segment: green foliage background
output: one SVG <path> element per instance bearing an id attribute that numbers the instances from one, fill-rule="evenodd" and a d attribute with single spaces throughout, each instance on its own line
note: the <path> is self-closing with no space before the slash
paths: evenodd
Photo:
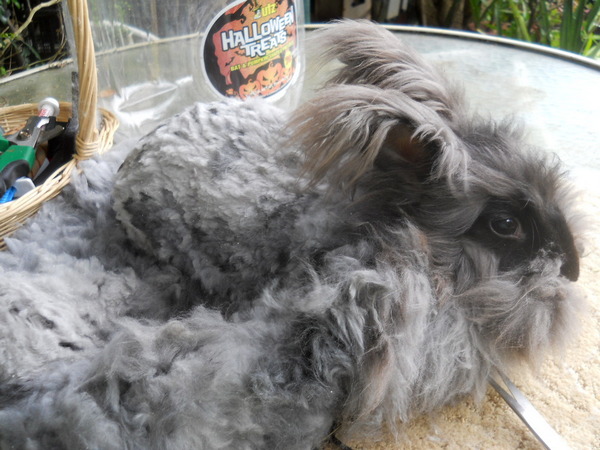
<path id="1" fill-rule="evenodd" d="M 561 0 L 553 1 L 526 0 L 468 0 L 470 4 L 472 20 L 470 25 L 473 30 L 547 45 L 555 48 L 559 48 L 593 58 L 600 56 L 600 0 L 588 1 Z"/>
<path id="2" fill-rule="evenodd" d="M 42 2 L 38 0 L 0 0 L 0 76 L 6 76 L 39 65 L 63 59 L 68 56 L 65 34 L 62 25 L 62 18 L 58 8 L 62 0 L 46 0 Z M 35 42 L 39 42 L 49 34 L 46 28 L 42 33 L 38 27 L 36 39 L 33 38 L 35 25 L 34 20 L 41 22 L 52 28 L 52 39 L 47 39 L 44 43 L 45 51 L 40 51 Z M 53 15 L 54 20 L 48 22 L 48 16 L 43 13 L 48 12 Z M 49 42 L 53 42 L 49 47 L 45 46 Z M 38 14 L 31 13 L 34 9 Z"/>

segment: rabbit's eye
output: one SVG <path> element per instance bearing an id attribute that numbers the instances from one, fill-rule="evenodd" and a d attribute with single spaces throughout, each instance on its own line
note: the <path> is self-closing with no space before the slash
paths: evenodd
<path id="1" fill-rule="evenodd" d="M 505 216 L 501 217 L 497 217 L 490 220 L 489 225 L 492 231 L 496 234 L 502 237 L 519 237 L 521 228 L 520 224 L 517 218 L 510 216 Z"/>

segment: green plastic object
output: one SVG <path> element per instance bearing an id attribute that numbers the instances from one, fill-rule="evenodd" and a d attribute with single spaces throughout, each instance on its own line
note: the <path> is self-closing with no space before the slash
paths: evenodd
<path id="1" fill-rule="evenodd" d="M 36 154 L 35 148 L 29 146 L 11 145 L 7 140 L 9 147 L 3 150 L 0 156 L 0 177 L 2 181 L 0 184 L 0 194 L 4 194 L 5 191 L 12 186 L 17 179 L 28 175 L 34 163 Z M 0 148 L 6 147 L 4 139 L 0 141 Z"/>

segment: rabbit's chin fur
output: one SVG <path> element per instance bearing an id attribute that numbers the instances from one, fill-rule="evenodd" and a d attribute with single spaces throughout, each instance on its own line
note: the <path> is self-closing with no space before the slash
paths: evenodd
<path id="1" fill-rule="evenodd" d="M 564 174 L 553 159 L 529 149 L 512 125 L 496 125 L 467 116 L 460 96 L 436 71 L 381 27 L 364 22 L 343 22 L 317 37 L 343 65 L 330 84 L 289 117 L 263 100 L 199 103 L 142 138 L 119 170 L 114 189 L 114 210 L 136 256 L 151 259 L 166 275 L 178 273 L 177 296 L 157 278 L 152 296 L 170 295 L 172 318 L 162 322 L 120 318 L 94 355 L 46 364 L 28 381 L 22 376 L 19 390 L 0 389 L 8 406 L 0 414 L 0 433 L 11 444 L 24 437 L 43 445 L 115 448 L 266 448 L 311 449 L 320 446 L 332 429 L 342 436 L 391 428 L 468 395 L 482 396 L 494 365 L 506 371 L 515 359 L 537 363 L 548 348 L 565 344 L 574 331 L 581 300 L 571 281 L 578 277 L 579 261 Z"/>
<path id="2" fill-rule="evenodd" d="M 463 307 L 467 316 L 476 326 L 480 349 L 490 361 L 494 361 L 497 366 L 501 366 L 515 359 L 522 359 L 536 366 L 543 360 L 547 350 L 551 348 L 557 351 L 566 350 L 564 346 L 570 342 L 578 326 L 578 318 L 582 311 L 581 293 L 573 284 L 558 277 L 561 261 L 549 261 L 543 258 L 532 261 L 533 270 L 539 269 L 535 276 L 523 277 L 521 273 L 508 274 L 479 284 L 456 296 L 455 301 Z M 537 263 L 543 267 L 536 267 Z"/>

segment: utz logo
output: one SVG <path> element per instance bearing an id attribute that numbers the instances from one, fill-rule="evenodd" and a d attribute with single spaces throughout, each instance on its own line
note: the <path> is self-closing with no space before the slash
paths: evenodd
<path id="1" fill-rule="evenodd" d="M 269 1 L 265 0 L 246 0 L 230 6 L 219 14 L 211 24 L 204 40 L 203 47 L 204 69 L 209 83 L 219 94 L 230 97 L 238 97 L 243 99 L 253 96 L 270 96 L 279 92 L 286 88 L 292 80 L 296 69 L 297 22 L 294 0 Z"/>

